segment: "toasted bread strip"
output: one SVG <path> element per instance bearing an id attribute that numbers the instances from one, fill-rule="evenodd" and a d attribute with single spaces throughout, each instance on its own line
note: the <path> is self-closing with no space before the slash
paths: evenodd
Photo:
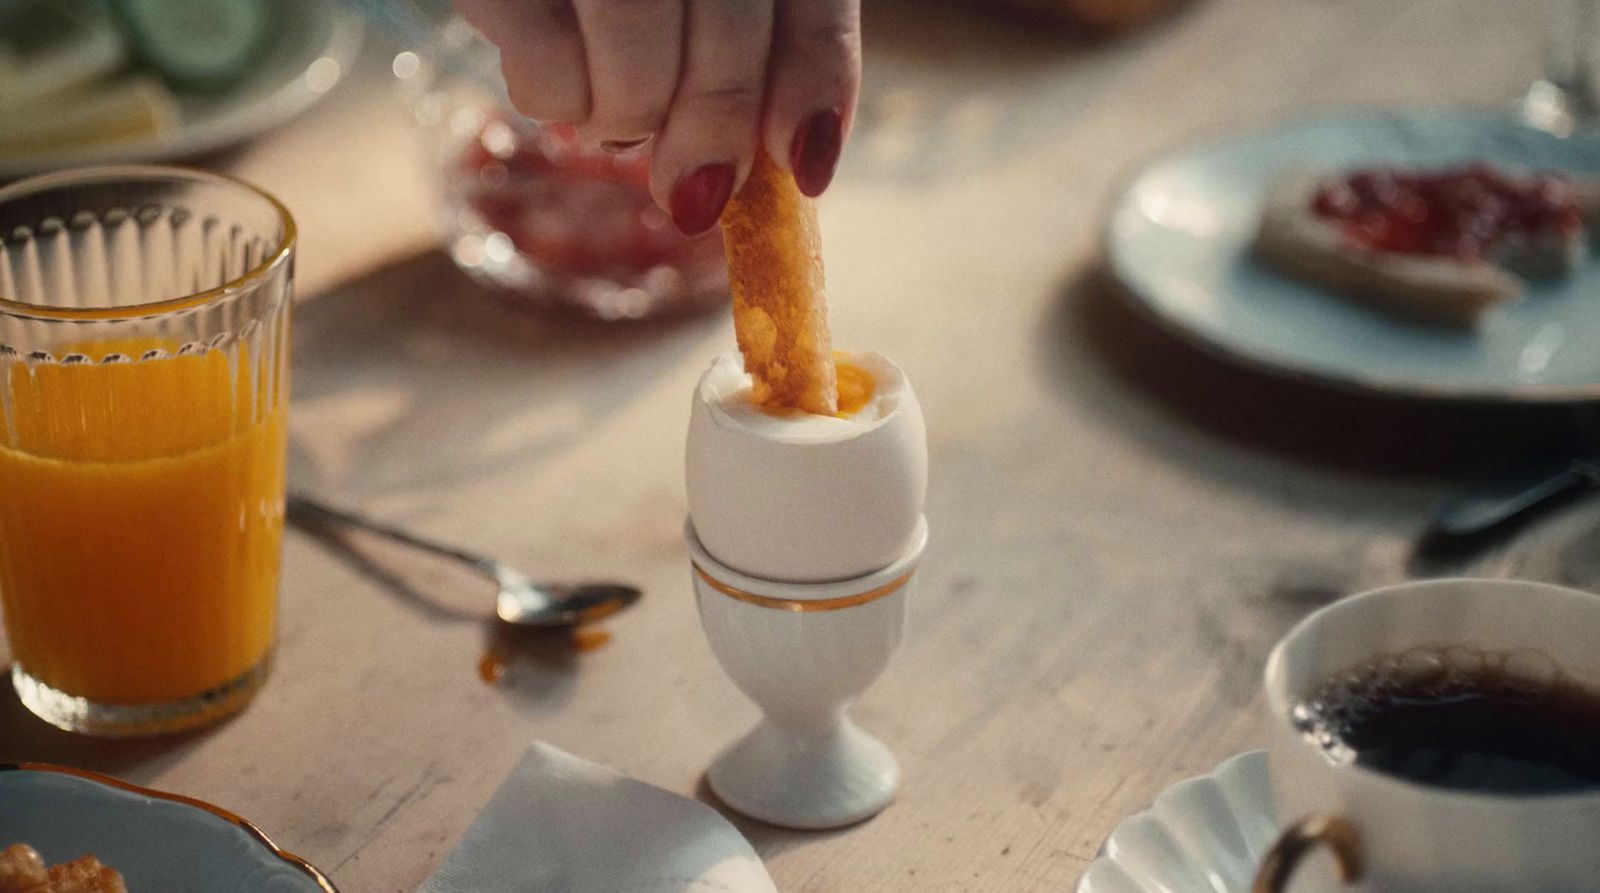
<path id="1" fill-rule="evenodd" d="M 834 414 L 837 410 L 836 375 L 827 322 L 820 237 L 813 203 L 800 193 L 791 174 L 777 166 L 764 152 L 758 152 L 752 171 L 740 192 L 730 201 L 720 220 L 725 241 L 737 341 L 747 370 L 755 379 L 754 396 L 762 405 L 776 409 L 797 409 L 816 414 Z"/>

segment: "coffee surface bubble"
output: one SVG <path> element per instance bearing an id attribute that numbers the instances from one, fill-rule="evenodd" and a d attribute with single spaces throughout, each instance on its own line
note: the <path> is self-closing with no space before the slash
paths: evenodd
<path id="1" fill-rule="evenodd" d="M 1336 763 L 1360 765 L 1423 785 L 1509 795 L 1536 795 L 1600 789 L 1600 691 L 1569 677 L 1549 655 L 1531 650 L 1498 651 L 1457 645 L 1441 648 L 1420 648 L 1376 657 L 1329 675 L 1320 686 L 1291 708 L 1290 717 L 1296 729 Z"/>

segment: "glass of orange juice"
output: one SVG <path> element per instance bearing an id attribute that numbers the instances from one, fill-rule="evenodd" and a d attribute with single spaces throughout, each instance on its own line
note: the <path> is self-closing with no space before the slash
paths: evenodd
<path id="1" fill-rule="evenodd" d="M 103 735 L 155 734 L 206 724 L 241 709 L 264 682 L 274 635 L 283 511 L 291 290 L 295 227 L 289 212 L 270 195 L 229 177 L 177 168 L 123 166 L 42 175 L 0 189 L 0 600 L 15 689 L 30 711 L 64 729 Z"/>

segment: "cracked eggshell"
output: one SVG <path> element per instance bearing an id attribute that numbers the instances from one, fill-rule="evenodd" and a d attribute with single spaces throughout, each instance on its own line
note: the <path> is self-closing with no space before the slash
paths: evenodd
<path id="1" fill-rule="evenodd" d="M 876 382 L 873 397 L 860 411 L 846 418 L 799 414 L 778 417 L 762 411 L 750 400 L 750 381 L 737 352 L 718 356 L 696 387 L 687 442 L 687 491 L 691 520 L 700 542 L 714 558 L 750 577 L 786 582 L 816 582 L 848 579 L 877 571 L 899 559 L 909 548 L 923 510 L 927 469 L 925 424 L 917 398 L 903 372 L 886 358 L 872 352 L 845 357 L 870 373 Z"/>

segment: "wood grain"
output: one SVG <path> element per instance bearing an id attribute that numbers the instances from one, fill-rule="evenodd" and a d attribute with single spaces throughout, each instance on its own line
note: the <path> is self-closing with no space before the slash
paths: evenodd
<path id="1" fill-rule="evenodd" d="M 910 374 L 928 416 L 933 475 L 928 512 L 933 532 L 903 653 L 854 711 L 902 757 L 906 782 L 898 802 L 876 819 L 847 831 L 804 835 L 741 821 L 784 891 L 1067 891 L 1113 825 L 1168 784 L 1260 742 L 1256 680 L 1270 643 L 1306 611 L 1350 591 L 1420 573 L 1513 574 L 1590 586 L 1600 583 L 1600 512 L 1582 505 L 1525 530 L 1507 545 L 1445 565 L 1414 561 L 1413 543 L 1433 502 L 1469 472 L 1566 423 L 1557 413 L 1396 405 L 1270 380 L 1221 365 L 1145 324 L 1096 270 L 1103 210 L 1140 160 L 1204 134 L 1332 104 L 1505 102 L 1537 74 L 1543 23 L 1526 5 L 1493 0 L 1205 0 L 1123 41 L 1087 43 L 972 11 L 905 1 L 868 3 L 867 91 L 841 173 L 820 206 L 837 346 L 886 352 Z M 550 637 L 504 635 L 487 623 L 491 592 L 453 572 L 370 541 L 288 537 L 276 676 L 249 712 L 213 731 L 159 742 L 96 742 L 50 731 L 0 697 L 0 758 L 70 762 L 213 800 L 251 817 L 355 893 L 411 890 L 430 873 L 531 739 L 539 738 L 683 794 L 700 792 L 703 767 L 756 716 L 718 669 L 698 628 L 682 544 L 682 441 L 695 377 L 733 338 L 725 315 L 616 329 L 520 314 L 470 286 L 430 244 L 428 190 L 388 83 L 386 58 L 375 52 L 354 84 L 316 112 L 226 163 L 287 196 L 304 224 L 292 445 L 294 483 L 433 534 L 494 551 L 534 574 L 623 576 L 647 588 L 640 606 L 610 623 L 611 643 L 583 654 Z M 479 681 L 478 660 L 491 647 L 512 656 L 500 686 Z"/>

